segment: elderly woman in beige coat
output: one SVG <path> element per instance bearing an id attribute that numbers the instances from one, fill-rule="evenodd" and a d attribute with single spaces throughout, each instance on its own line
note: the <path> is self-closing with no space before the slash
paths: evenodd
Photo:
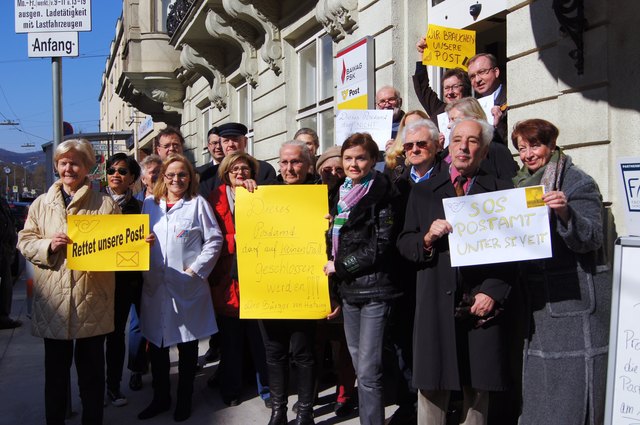
<path id="1" fill-rule="evenodd" d="M 63 142 L 54 152 L 54 164 L 60 178 L 49 188 L 48 192 L 37 198 L 31 206 L 24 228 L 19 234 L 18 247 L 28 261 L 32 262 L 35 270 L 32 333 L 36 336 L 44 338 L 45 360 L 45 401 L 46 423 L 50 425 L 64 424 L 67 408 L 67 386 L 71 363 L 75 359 L 80 396 L 82 401 L 82 424 L 102 424 L 105 380 L 104 361 L 104 336 L 114 330 L 114 273 L 73 271 L 67 268 L 66 255 L 66 245 L 72 242 L 67 235 L 67 215 L 88 215 L 120 213 L 120 209 L 108 195 L 92 190 L 87 176 L 95 161 L 95 152 L 87 140 L 74 139 Z"/>

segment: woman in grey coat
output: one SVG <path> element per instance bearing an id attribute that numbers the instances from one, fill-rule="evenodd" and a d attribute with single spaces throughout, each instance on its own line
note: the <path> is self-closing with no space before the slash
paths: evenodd
<path id="1" fill-rule="evenodd" d="M 540 185 L 545 187 L 544 201 L 550 210 L 551 237 L 553 257 L 547 259 L 530 261 L 523 264 L 522 274 L 527 310 L 523 365 L 523 397 L 520 424 L 571 425 L 600 424 L 603 420 L 605 395 L 610 308 L 611 276 L 607 267 L 597 265 L 597 254 L 603 243 L 601 195 L 595 182 L 591 177 L 573 165 L 571 158 L 555 145 L 559 131 L 552 123 L 539 119 L 532 119 L 517 123 L 512 134 L 512 141 L 524 165 L 513 180 L 517 187 Z"/>

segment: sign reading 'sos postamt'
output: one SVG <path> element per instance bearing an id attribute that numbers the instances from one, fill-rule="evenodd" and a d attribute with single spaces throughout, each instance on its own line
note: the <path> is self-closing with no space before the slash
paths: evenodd
<path id="1" fill-rule="evenodd" d="M 15 33 L 52 32 L 68 32 L 91 31 L 91 0 L 15 0 Z"/>

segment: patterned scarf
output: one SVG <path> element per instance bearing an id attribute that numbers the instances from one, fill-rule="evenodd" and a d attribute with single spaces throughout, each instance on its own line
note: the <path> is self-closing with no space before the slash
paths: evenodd
<path id="1" fill-rule="evenodd" d="M 347 177 L 339 190 L 339 200 L 337 206 L 337 215 L 334 217 L 332 231 L 332 254 L 334 260 L 337 256 L 339 240 L 339 233 L 341 228 L 346 222 L 352 209 L 368 192 L 373 182 L 374 170 L 366 176 L 358 184 L 354 184 L 351 178 Z"/>
<path id="2" fill-rule="evenodd" d="M 129 188 L 124 194 L 117 194 L 113 192 L 111 188 L 107 186 L 105 189 L 106 193 L 111 196 L 112 199 L 122 208 L 129 202 L 133 195 L 133 191 Z"/>
<path id="3" fill-rule="evenodd" d="M 567 158 L 561 148 L 556 147 L 548 163 L 532 174 L 524 165 L 513 178 L 513 182 L 516 187 L 525 187 L 539 185 L 543 185 L 545 189 L 545 193 L 555 190 L 559 190 L 562 180 L 565 166 Z"/>

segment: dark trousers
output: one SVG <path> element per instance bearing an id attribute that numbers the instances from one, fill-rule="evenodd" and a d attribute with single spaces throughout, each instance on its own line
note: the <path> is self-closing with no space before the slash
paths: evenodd
<path id="1" fill-rule="evenodd" d="M 218 315 L 217 320 L 220 331 L 221 350 L 220 369 L 221 391 L 223 397 L 231 399 L 240 397 L 242 390 L 243 360 L 245 337 L 248 343 L 256 373 L 258 393 L 263 399 L 268 398 L 269 392 L 265 348 L 258 324 L 258 320 L 252 319 L 242 319 Z"/>
<path id="2" fill-rule="evenodd" d="M 79 390 L 82 406 L 82 425 L 101 425 L 103 421 L 103 410 L 105 379 L 104 374 L 104 335 L 91 337 L 67 340 L 44 339 L 45 357 L 45 410 L 47 425 L 59 425 L 64 424 L 67 411 L 67 402 L 69 379 L 71 364 L 75 359 Z"/>
<path id="3" fill-rule="evenodd" d="M 107 388 L 111 390 L 119 390 L 121 381 L 125 355 L 125 331 L 127 320 L 132 302 L 134 292 L 132 283 L 117 278 L 115 288 L 114 311 L 114 331 L 106 335 L 106 378 Z"/>
<path id="4" fill-rule="evenodd" d="M 149 355 L 151 364 L 152 384 L 154 392 L 154 401 L 161 403 L 167 403 L 171 400 L 170 391 L 170 364 L 169 347 L 158 347 L 149 342 Z M 198 357 L 198 340 L 177 344 L 179 356 L 178 365 L 178 399 L 185 398 L 190 399 L 192 396 Z"/>
<path id="5" fill-rule="evenodd" d="M 316 327 L 316 320 L 302 320 L 285 319 L 281 320 L 262 320 L 260 325 L 265 345 L 272 401 L 276 404 L 281 403 L 286 404 L 289 363 L 289 354 L 291 351 L 291 357 L 298 369 L 298 393 L 313 393 L 315 381 L 314 370 L 315 365 L 314 350 Z"/>

